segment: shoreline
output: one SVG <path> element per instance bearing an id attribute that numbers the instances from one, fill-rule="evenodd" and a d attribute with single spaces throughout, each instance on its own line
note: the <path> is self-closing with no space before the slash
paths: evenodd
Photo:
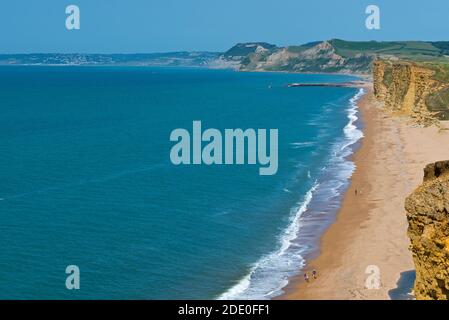
<path id="1" fill-rule="evenodd" d="M 357 104 L 361 115 L 364 136 L 359 147 L 351 157 L 356 166 L 337 214 L 336 220 L 321 237 L 318 253 L 307 262 L 300 275 L 293 277 L 284 289 L 284 293 L 276 299 L 310 300 L 323 299 L 337 300 L 346 299 L 390 299 L 396 289 L 394 296 L 406 297 L 410 291 L 414 267 L 411 254 L 408 249 L 407 222 L 404 207 L 404 199 L 422 181 L 422 170 L 426 164 L 449 157 L 449 151 L 439 147 L 449 138 L 448 132 L 441 132 L 435 127 L 424 128 L 414 127 L 408 124 L 408 119 L 393 117 L 381 110 L 380 104 L 373 99 L 372 88 L 367 88 L 367 92 Z M 370 275 L 367 269 L 370 265 L 377 267 L 380 273 L 380 287 L 376 289 L 366 289 L 365 283 Z M 318 279 L 306 283 L 303 279 L 303 274 L 317 269 Z M 407 282 L 402 281 L 407 274 Z"/>
<path id="2" fill-rule="evenodd" d="M 279 236 L 279 247 L 259 259 L 251 268 L 249 273 L 230 288 L 214 298 L 221 300 L 234 299 L 254 299 L 254 294 L 261 299 L 276 299 L 283 294 L 283 290 L 286 285 L 286 279 L 290 279 L 297 274 L 296 270 L 303 268 L 306 260 L 317 254 L 321 237 L 334 221 L 343 196 L 349 184 L 350 178 L 354 170 L 354 165 L 350 158 L 360 145 L 361 138 L 363 137 L 362 126 L 358 111 L 357 103 L 366 93 L 366 88 L 358 88 L 354 93 L 342 98 L 343 111 L 347 120 L 340 136 L 332 142 L 329 152 L 329 159 L 311 175 L 309 174 L 310 187 L 301 199 L 297 199 L 297 204 L 290 209 L 289 223 Z M 265 267 L 259 268 L 274 260 L 283 259 L 283 267 L 278 267 L 278 277 L 273 279 L 275 286 L 266 291 L 255 291 L 252 296 L 247 294 L 248 288 L 257 288 L 257 284 L 252 278 Z"/>

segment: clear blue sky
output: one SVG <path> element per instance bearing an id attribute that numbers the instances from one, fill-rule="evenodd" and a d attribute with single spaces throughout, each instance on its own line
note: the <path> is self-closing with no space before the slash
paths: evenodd
<path id="1" fill-rule="evenodd" d="M 350 40 L 449 40 L 449 0 L 371 0 L 217 0 L 11 0 L 3 0 L 0 4 L 0 53 L 57 52 L 121 53 L 140 52 L 159 52 L 185 50 L 223 51 L 238 42 L 264 41 L 280 45 L 299 44 L 311 41 L 338 38 Z M 377 4 L 381 10 L 381 30 L 375 31 L 365 29 L 365 7 L 370 4 Z M 71 4 L 79 5 L 81 13 L 81 30 L 68 31 L 65 27 L 65 7 Z"/>

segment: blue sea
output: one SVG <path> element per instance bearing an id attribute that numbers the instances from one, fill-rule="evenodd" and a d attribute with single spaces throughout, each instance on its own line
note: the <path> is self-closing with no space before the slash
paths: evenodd
<path id="1" fill-rule="evenodd" d="M 290 279 L 301 271 L 306 259 L 316 254 L 319 237 L 333 221 L 354 168 L 350 156 L 363 135 L 356 104 L 363 91 L 353 88 L 319 87 L 288 88 L 287 84 L 294 82 L 337 82 L 353 80 L 351 76 L 277 73 L 249 73 L 189 68 L 3 66 L 0 72 L 0 299 L 268 299 L 280 295 Z M 173 165 L 170 160 L 170 132 L 178 127 L 191 131 L 194 120 L 200 120 L 204 129 L 248 128 L 279 129 L 279 169 L 275 176 L 260 176 L 258 165 Z M 80 271 L 80 290 L 68 290 L 65 285 L 67 265 L 77 265 Z"/>

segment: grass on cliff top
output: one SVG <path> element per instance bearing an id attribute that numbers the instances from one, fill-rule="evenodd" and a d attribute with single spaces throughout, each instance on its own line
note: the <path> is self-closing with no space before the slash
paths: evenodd
<path id="1" fill-rule="evenodd" d="M 329 42 L 336 48 L 337 53 L 345 57 L 352 57 L 359 53 L 378 55 L 390 55 L 406 57 L 417 57 L 421 56 L 440 57 L 445 53 L 446 45 L 449 49 L 449 42 L 438 42 L 437 46 L 433 42 L 413 41 L 400 41 L 388 42 L 366 41 L 347 41 L 336 39 L 334 39 Z"/>
<path id="2" fill-rule="evenodd" d="M 423 59 L 407 59 L 400 61 L 395 61 L 395 63 L 403 63 L 407 64 L 411 63 L 436 71 L 432 78 L 444 84 L 443 88 L 430 94 L 426 99 L 425 103 L 430 111 L 435 113 L 440 120 L 449 120 L 449 58 L 445 57 L 441 57 L 441 58 L 429 60 L 430 59 L 421 60 Z M 383 82 L 386 87 L 390 87 L 392 83 L 392 72 L 391 61 L 386 60 L 387 63 L 384 72 Z M 406 92 L 398 92 L 398 96 L 404 96 Z"/>
<path id="3" fill-rule="evenodd" d="M 436 62 L 432 62 L 425 64 L 428 65 L 431 69 L 435 70 L 434 80 L 435 79 L 444 83 L 449 83 L 449 59 L 446 61 Z"/>
<path id="4" fill-rule="evenodd" d="M 413 64 L 433 70 L 435 73 L 432 78 L 440 82 L 449 84 L 449 57 L 441 57 L 432 59 L 426 58 L 412 58 L 404 57 L 403 60 L 396 61 L 387 59 L 382 59 L 386 62 L 393 61 L 397 64 L 403 63 L 408 64 Z M 387 67 L 388 69 L 388 64 Z"/>
<path id="5" fill-rule="evenodd" d="M 429 110 L 436 113 L 439 119 L 442 120 L 449 120 L 449 87 L 447 87 L 439 91 L 433 93 L 426 98 L 426 106 L 427 104 Z"/>
<path id="6" fill-rule="evenodd" d="M 433 59 L 405 59 L 406 63 L 411 63 L 433 70 L 435 73 L 432 78 L 440 82 L 449 84 L 449 57 L 440 57 Z"/>
<path id="7" fill-rule="evenodd" d="M 444 88 L 429 95 L 426 100 L 426 104 L 431 112 L 436 112 L 439 119 L 444 120 L 449 120 L 449 63 L 446 58 L 446 61 L 431 62 L 423 63 L 428 67 L 435 71 L 433 78 L 438 81 L 447 84 Z"/>

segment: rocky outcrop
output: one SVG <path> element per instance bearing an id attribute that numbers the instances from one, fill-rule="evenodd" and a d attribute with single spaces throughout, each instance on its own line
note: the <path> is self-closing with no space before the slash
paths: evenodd
<path id="1" fill-rule="evenodd" d="M 400 41 L 387 42 L 365 41 L 347 41 L 339 39 L 333 39 L 325 41 L 316 41 L 303 44 L 280 47 L 262 42 L 239 43 L 223 54 L 221 59 L 239 62 L 239 69 L 243 71 L 276 71 L 299 72 L 329 72 L 371 75 L 373 63 L 376 59 L 383 59 L 387 61 L 419 61 L 425 64 L 434 64 L 443 78 L 449 76 L 449 70 L 446 66 L 447 62 L 445 58 L 448 54 L 449 42 L 434 42 Z M 407 66 L 402 64 L 405 68 L 394 66 L 395 72 L 407 72 Z M 442 108 L 439 102 L 439 97 L 435 97 L 436 109 L 442 109 L 446 111 L 445 104 Z M 424 78 L 429 68 L 424 68 Z M 419 71 L 416 76 L 419 78 Z"/>
<path id="2" fill-rule="evenodd" d="M 376 60 L 373 64 L 373 75 L 374 93 L 376 98 L 384 103 L 386 109 L 398 114 L 410 116 L 416 123 L 426 126 L 438 123 L 436 115 L 430 111 L 426 103 L 428 97 L 445 86 L 433 78 L 435 72 L 428 68 L 410 62 L 398 61 Z"/>
<path id="3" fill-rule="evenodd" d="M 413 123 L 426 126 L 435 125 L 440 126 L 439 120 L 449 120 L 449 59 L 445 60 L 446 49 L 449 48 L 449 42 L 440 43 L 420 42 L 356 42 L 334 39 L 327 41 L 313 42 L 297 46 L 278 47 L 267 43 L 242 43 L 235 46 L 222 55 L 219 60 L 221 65 L 231 64 L 235 68 L 242 71 L 322 72 L 361 74 L 369 77 L 372 73 L 375 97 L 385 104 L 385 109 L 395 114 L 409 116 Z"/>
<path id="4" fill-rule="evenodd" d="M 408 234 L 411 240 L 411 247 L 416 270 L 416 278 L 414 288 L 414 293 L 417 299 L 428 300 L 449 300 L 449 160 L 428 165 L 424 171 L 424 182 L 406 200 L 405 206 L 409 225 Z"/>
<path id="5" fill-rule="evenodd" d="M 240 44 L 234 47 L 223 55 L 223 58 L 234 61 L 240 61 L 240 70 L 245 71 L 277 71 L 300 72 L 331 72 L 350 73 L 369 74 L 375 55 L 358 52 L 350 56 L 344 56 L 338 53 L 336 47 L 329 41 L 321 41 L 298 46 L 291 46 L 279 48 L 259 43 L 257 48 L 255 43 L 244 44 Z"/>

